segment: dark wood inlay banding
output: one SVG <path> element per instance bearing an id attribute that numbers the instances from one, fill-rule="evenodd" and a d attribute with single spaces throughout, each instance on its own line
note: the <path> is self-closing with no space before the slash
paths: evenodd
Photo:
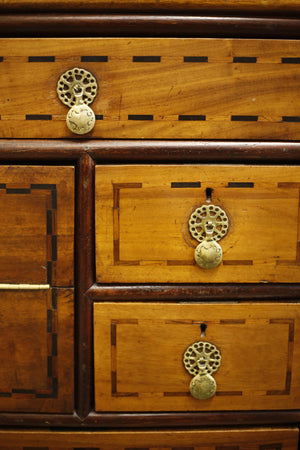
<path id="1" fill-rule="evenodd" d="M 108 56 L 81 56 L 81 62 L 107 62 L 108 60 Z"/>
<path id="2" fill-rule="evenodd" d="M 230 188 L 254 188 L 254 182 L 228 182 L 227 187 Z"/>
<path id="3" fill-rule="evenodd" d="M 52 115 L 41 114 L 29 115 L 31 114 L 27 115 L 26 116 L 26 120 L 52 120 Z"/>
<path id="4" fill-rule="evenodd" d="M 208 62 L 208 57 L 206 56 L 185 56 L 184 58 L 184 62 L 187 63 L 199 63 Z"/>
<path id="5" fill-rule="evenodd" d="M 178 118 L 179 121 L 204 121 L 206 120 L 206 116 L 204 115 L 179 115 Z"/>
<path id="6" fill-rule="evenodd" d="M 154 62 L 158 63 L 161 62 L 161 57 L 159 56 L 133 56 L 132 61 L 135 62 Z"/>
<path id="7" fill-rule="evenodd" d="M 232 115 L 231 117 L 231 121 L 248 121 L 246 122 L 252 121 L 250 122 L 256 121 L 258 120 L 258 116 L 250 115 Z"/>
<path id="8" fill-rule="evenodd" d="M 300 116 L 282 116 L 282 122 L 284 122 L 295 123 L 300 122 Z"/>
<path id="9" fill-rule="evenodd" d="M 255 63 L 257 62 L 257 58 L 255 57 L 234 57 L 233 59 L 233 63 Z"/>
<path id="10" fill-rule="evenodd" d="M 153 119 L 153 115 L 128 115 L 128 120 L 148 120 L 152 121 Z"/>
<path id="11" fill-rule="evenodd" d="M 28 62 L 55 62 L 55 56 L 29 56 L 28 58 Z"/>
<path id="12" fill-rule="evenodd" d="M 171 188 L 200 188 L 201 186 L 201 182 L 171 182 Z"/>
<path id="13" fill-rule="evenodd" d="M 300 57 L 282 57 L 281 62 L 284 64 L 300 64 Z"/>

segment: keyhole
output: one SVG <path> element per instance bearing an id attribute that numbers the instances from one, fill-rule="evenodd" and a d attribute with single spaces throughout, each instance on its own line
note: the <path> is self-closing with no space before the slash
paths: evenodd
<path id="1" fill-rule="evenodd" d="M 201 333 L 200 335 L 201 337 L 205 337 L 206 333 L 207 325 L 204 323 L 203 322 L 200 326 Z"/>
<path id="2" fill-rule="evenodd" d="M 206 202 L 209 203 L 212 201 L 212 197 L 213 189 L 211 188 L 206 188 L 205 192 L 206 194 Z"/>

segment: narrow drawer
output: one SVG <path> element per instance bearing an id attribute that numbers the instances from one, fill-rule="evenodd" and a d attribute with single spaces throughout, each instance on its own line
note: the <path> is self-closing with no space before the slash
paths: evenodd
<path id="1" fill-rule="evenodd" d="M 0 355 L 1 360 L 0 373 L 0 411 L 8 412 L 25 412 L 72 413 L 74 406 L 74 384 L 73 377 L 74 367 L 74 294 L 73 289 L 53 289 L 30 290 L 0 290 L 0 316 L 1 320 L 0 335 L 1 344 Z"/>
<path id="2" fill-rule="evenodd" d="M 100 304 L 94 304 L 95 406 L 96 411 L 190 411 L 299 409 L 300 403 L 300 334 L 299 328 L 300 314 L 299 305 L 283 303 L 239 304 L 129 304 Z M 189 390 L 191 382 L 198 373 L 190 374 L 184 365 L 191 367 L 193 363 L 196 369 L 200 357 L 195 358 L 195 351 L 185 354 L 188 348 L 197 342 L 197 354 L 210 354 L 208 364 L 219 358 L 219 365 L 213 363 L 214 370 L 211 375 L 216 383 L 216 393 L 207 399 L 199 399 L 192 396 Z M 216 346 L 218 354 L 211 346 Z M 206 342 L 205 349 L 200 347 Z"/>
<path id="3" fill-rule="evenodd" d="M 0 317 L 1 321 L 0 334 L 1 345 L 0 354 L 0 411 L 11 412 L 23 412 L 72 413 L 74 406 L 74 357 L 74 306 L 73 277 L 74 207 L 74 169 L 70 167 L 16 166 L 0 166 L 0 207 L 2 212 L 0 226 Z"/>
<path id="4" fill-rule="evenodd" d="M 0 450 L 6 450 L 12 448 L 16 450 L 39 449 L 48 450 L 76 450 L 80 447 L 89 450 L 154 450 L 158 449 L 165 450 L 171 449 L 176 450 L 237 450 L 241 448 L 247 450 L 297 450 L 298 438 L 298 428 L 276 428 L 222 429 L 210 430 L 190 430 L 176 431 L 172 430 L 156 431 L 106 431 L 102 432 L 96 431 L 89 432 L 75 431 L 63 431 L 59 432 L 39 430 L 40 431 L 26 430 L 0 430 Z"/>
<path id="5" fill-rule="evenodd" d="M 15 138 L 32 138 L 75 137 L 67 127 L 65 120 L 69 108 L 61 103 L 57 95 L 57 83 L 62 74 L 76 68 L 88 70 L 97 79 L 98 93 L 91 106 L 96 116 L 96 125 L 88 136 L 92 137 L 111 138 L 254 139 L 276 139 L 295 140 L 300 138 L 300 112 L 297 97 L 300 87 L 300 41 L 292 40 L 230 39 L 130 38 L 86 39 L 0 39 L 0 137 Z"/>
<path id="6" fill-rule="evenodd" d="M 296 282 L 300 276 L 299 212 L 300 171 L 298 167 L 280 166 L 180 165 L 147 165 L 121 166 L 97 166 L 96 171 L 96 270 L 98 282 L 171 282 L 180 283 L 235 282 Z M 218 266 L 208 269 L 196 264 L 195 251 L 201 243 L 199 239 L 208 239 L 208 234 L 193 234 L 190 223 L 197 208 L 205 208 L 207 220 L 203 227 L 217 216 L 216 221 L 223 218 L 214 212 L 214 206 L 227 214 L 227 222 L 222 222 L 221 228 L 215 221 L 215 230 L 221 239 L 217 242 L 224 254 Z M 196 231 L 202 231 L 195 223 Z"/>
<path id="7" fill-rule="evenodd" d="M 2 212 L 0 224 L 0 289 L 3 284 L 21 284 L 59 286 L 73 286 L 74 196 L 74 169 L 69 167 L 9 166 L 0 166 L 0 208 Z"/>

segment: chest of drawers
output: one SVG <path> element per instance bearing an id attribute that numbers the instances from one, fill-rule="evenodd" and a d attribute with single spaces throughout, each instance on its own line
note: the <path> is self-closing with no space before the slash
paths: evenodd
<path id="1" fill-rule="evenodd" d="M 0 229 L 0 312 L 1 329 L 0 408 L 0 449 L 100 450 L 297 449 L 300 402 L 299 268 L 300 110 L 298 96 L 300 85 L 299 1 L 242 2 L 186 1 L 90 2 L 83 6 L 80 2 L 15 1 L 1 2 L 0 33 L 0 203 L 2 211 Z M 69 84 L 80 80 L 81 71 L 88 71 L 97 82 L 97 95 L 90 105 L 95 115 L 95 125 L 88 134 L 74 134 L 66 125 L 67 107 L 57 95 L 66 94 Z M 66 84 L 57 84 L 65 72 Z M 87 90 L 84 101 L 94 90 Z"/>

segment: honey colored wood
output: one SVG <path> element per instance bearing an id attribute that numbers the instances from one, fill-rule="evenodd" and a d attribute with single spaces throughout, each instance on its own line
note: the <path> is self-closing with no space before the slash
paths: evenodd
<path id="1" fill-rule="evenodd" d="M 297 282 L 299 278 L 299 204 L 300 172 L 297 167 L 285 166 L 283 171 L 281 166 L 164 165 L 121 165 L 117 166 L 96 166 L 96 265 L 97 283 L 119 282 L 158 283 L 266 282 Z M 190 234 L 188 224 L 190 216 L 197 207 L 207 203 L 206 192 L 207 187 L 213 190 L 211 202 L 225 210 L 229 218 L 228 234 L 219 243 L 223 250 L 223 262 L 215 269 L 201 269 L 194 263 L 194 252 L 198 242 Z M 186 183 L 200 183 L 202 187 L 184 187 Z M 184 183 L 177 187 L 172 187 L 172 183 Z"/>
<path id="2" fill-rule="evenodd" d="M 0 450 L 14 449 L 15 450 L 25 450 L 24 446 L 32 448 L 44 448 L 48 450 L 75 450 L 78 446 L 90 449 L 105 450 L 127 450 L 131 449 L 156 450 L 160 449 L 167 450 L 175 449 L 203 450 L 213 450 L 227 446 L 237 448 L 241 447 L 247 450 L 263 450 L 269 448 L 288 450 L 296 450 L 298 441 L 298 428 L 271 427 L 267 428 L 232 429 L 198 430 L 191 429 L 182 431 L 169 429 L 161 431 L 105 431 L 101 432 L 97 431 L 90 432 L 86 431 L 71 432 L 67 431 L 56 432 L 50 431 L 22 430 L 0 430 Z"/>
<path id="3" fill-rule="evenodd" d="M 80 0 L 63 1 L 59 0 L 38 0 L 33 2 L 32 0 L 2 0 L 0 7 L 3 9 L 12 9 L 16 10 L 20 9 L 59 10 L 106 10 L 133 10 L 137 11 L 142 10 L 201 10 L 229 10 L 260 11 L 300 11 L 299 0 L 228 0 L 161 0 L 158 2 L 154 0 L 119 0 L 115 1 L 109 0 L 92 0 L 83 5 Z"/>
<path id="4" fill-rule="evenodd" d="M 74 229 L 74 169 L 69 167 L 7 166 L 1 166 L 0 171 L 0 208 L 3 213 L 1 217 L 0 228 L 0 282 L 12 284 L 49 284 L 53 286 L 73 286 L 73 251 Z"/>
<path id="5" fill-rule="evenodd" d="M 1 360 L 0 375 L 0 411 L 25 412 L 72 413 L 74 405 L 73 359 L 74 334 L 73 289 L 51 289 L 50 290 L 16 291 L 0 291 L 0 312 L 1 320 L 0 335 L 1 343 L 0 356 Z"/>
<path id="6" fill-rule="evenodd" d="M 269 410 L 298 409 L 300 404 L 300 362 L 300 333 L 298 329 L 300 317 L 299 305 L 285 303 L 245 304 L 178 304 L 94 303 L 95 407 L 97 412 L 112 411 L 203 411 Z M 217 384 L 217 394 L 208 400 L 197 400 L 189 394 L 189 385 L 192 377 L 184 368 L 182 360 L 185 350 L 192 344 L 200 340 L 207 341 L 215 345 L 221 353 L 221 366 L 213 375 Z M 205 337 L 200 338 L 200 326 L 204 322 L 207 326 Z"/>
<path id="7" fill-rule="evenodd" d="M 61 103 L 56 94 L 57 80 L 66 70 L 78 66 L 91 71 L 99 82 L 99 93 L 91 106 L 98 117 L 94 130 L 83 138 L 158 138 L 227 139 L 250 139 L 295 140 L 300 139 L 300 114 L 296 93 L 300 89 L 299 41 L 294 40 L 208 39 L 184 39 L 106 38 L 100 39 L 89 38 L 81 39 L 0 39 L 2 61 L 0 65 L 0 138 L 71 138 L 75 136 L 67 129 L 65 121 L 68 108 Z M 52 57 L 50 62 L 31 62 L 35 57 Z M 100 62 L 85 62 L 86 57 L 100 57 Z M 146 57 L 146 62 L 140 62 L 141 57 Z M 32 120 L 32 116 L 43 116 Z"/>

